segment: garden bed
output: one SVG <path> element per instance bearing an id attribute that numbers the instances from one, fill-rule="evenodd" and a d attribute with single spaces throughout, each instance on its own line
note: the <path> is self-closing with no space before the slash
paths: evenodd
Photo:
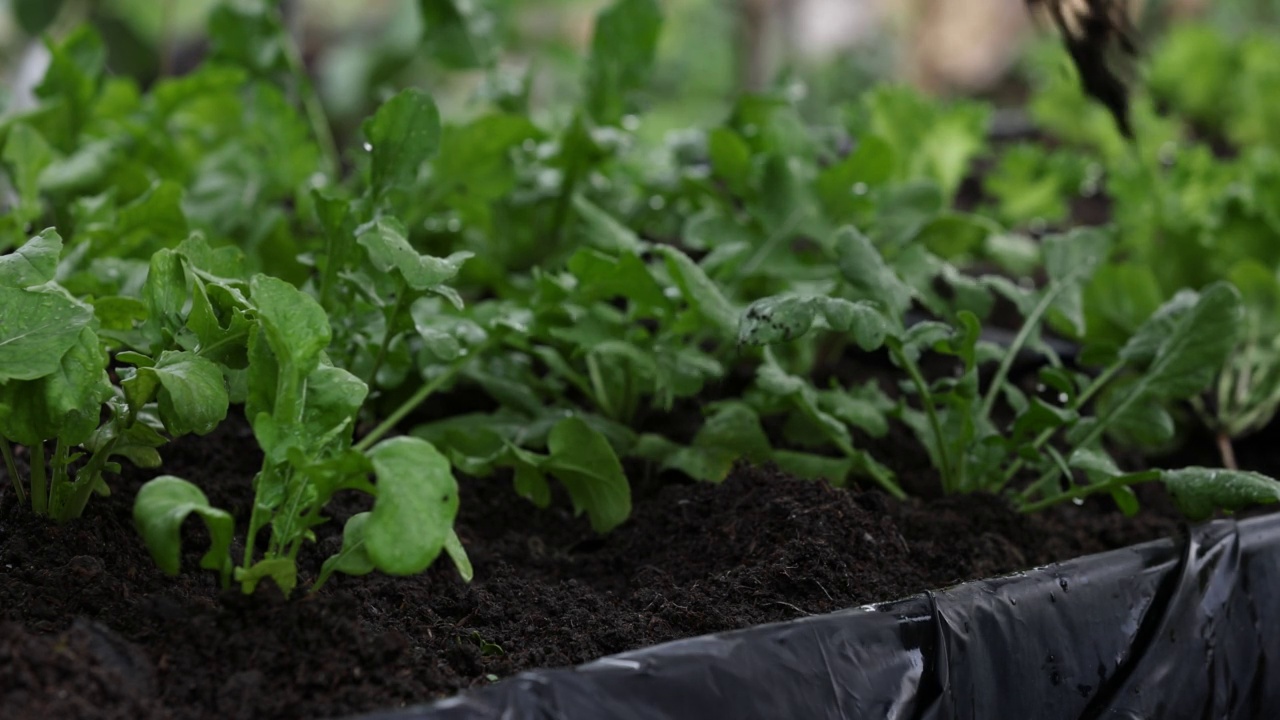
<path id="1" fill-rule="evenodd" d="M 477 572 L 469 587 L 445 564 L 415 578 L 338 577 L 323 594 L 286 601 L 219 591 L 214 576 L 195 570 L 198 552 L 186 553 L 182 577 L 167 579 L 152 564 L 131 523 L 132 498 L 144 473 L 132 472 L 110 497 L 93 503 L 84 520 L 61 528 L 31 516 L 4 490 L 0 521 L 0 715 L 8 717 L 82 718 L 331 717 L 428 701 L 529 669 L 570 665 L 664 641 L 825 613 L 1137 543 L 1176 532 L 1178 520 L 1157 486 L 1142 489 L 1143 515 L 1126 520 L 1103 500 L 1027 516 L 1014 513 L 993 497 L 980 495 L 901 503 L 876 492 L 847 491 L 781 476 L 769 470 L 740 467 L 724 485 L 678 484 L 638 492 L 634 517 L 610 536 L 598 537 L 560 503 L 550 511 L 533 513 L 504 480 L 464 481 L 459 529 Z M 230 421 L 209 438 L 186 438 L 172 446 L 167 458 L 175 471 L 200 480 L 213 501 L 243 517 L 251 497 L 247 479 L 259 465 L 256 447 L 242 422 Z M 305 579 L 340 542 L 335 522 L 299 560 Z M 1242 444 L 1241 461 L 1258 465 L 1265 438 Z M 361 507 L 338 499 L 338 520 Z M 1211 458 L 1212 445 L 1201 438 L 1192 447 Z M 193 536 L 186 548 L 204 546 Z"/>

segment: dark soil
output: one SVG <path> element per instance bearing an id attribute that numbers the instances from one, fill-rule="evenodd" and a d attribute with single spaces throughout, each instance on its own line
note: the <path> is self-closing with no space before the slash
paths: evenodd
<path id="1" fill-rule="evenodd" d="M 459 531 L 475 565 L 476 581 L 466 586 L 445 561 L 418 578 L 338 577 L 316 596 L 299 593 L 288 602 L 270 591 L 251 597 L 220 591 L 212 575 L 198 570 L 199 532 L 191 530 L 183 575 L 169 579 L 157 571 L 131 526 L 131 500 L 143 476 L 135 472 L 120 481 L 110 498 L 95 498 L 84 520 L 61 528 L 35 518 L 15 503 L 6 481 L 0 503 L 0 717 L 83 718 L 324 718 L 430 700 L 528 668 L 566 665 L 667 640 L 823 613 L 1113 548 L 1177 532 L 1177 525 L 1159 489 L 1144 489 L 1145 512 L 1127 521 L 1101 501 L 1022 517 L 991 495 L 898 503 L 879 493 L 842 490 L 744 466 L 721 486 L 669 484 L 636 501 L 633 519 L 603 540 L 565 508 L 536 512 L 515 496 L 506 480 L 464 481 Z M 243 422 L 230 422 L 209 438 L 181 440 L 167 452 L 167 471 L 198 481 L 216 504 L 237 512 L 242 529 L 259 456 Z M 300 559 L 305 581 L 340 543 L 336 521 Z M 356 499 L 343 499 L 334 513 L 338 521 L 363 508 Z"/>

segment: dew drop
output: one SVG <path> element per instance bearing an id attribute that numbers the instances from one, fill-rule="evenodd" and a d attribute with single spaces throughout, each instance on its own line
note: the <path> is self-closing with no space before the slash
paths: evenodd
<path id="1" fill-rule="evenodd" d="M 865 195 L 868 191 L 868 185 L 864 182 L 856 182 L 852 187 L 853 194 L 860 196 Z"/>
<path id="2" fill-rule="evenodd" d="M 363 149 L 367 152 L 372 152 L 373 148 L 372 144 L 368 142 L 364 142 L 366 143 L 363 143 Z"/>
<path id="3" fill-rule="evenodd" d="M 461 228 L 461 221 L 457 218 L 450 218 L 447 223 L 447 228 L 449 232 L 454 233 L 458 232 Z"/>

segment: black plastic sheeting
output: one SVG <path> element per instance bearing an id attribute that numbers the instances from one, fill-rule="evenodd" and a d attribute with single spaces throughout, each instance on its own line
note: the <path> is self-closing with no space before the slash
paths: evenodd
<path id="1" fill-rule="evenodd" d="M 574 668 L 533 671 L 433 704 L 360 716 L 362 720 L 721 720 L 759 718 L 1014 719 L 1280 718 L 1280 515 L 1241 521 L 1218 521 L 1193 528 L 1180 541 L 1164 540 L 1061 563 L 1007 577 L 973 582 L 895 602 L 664 644 L 608 657 Z"/>

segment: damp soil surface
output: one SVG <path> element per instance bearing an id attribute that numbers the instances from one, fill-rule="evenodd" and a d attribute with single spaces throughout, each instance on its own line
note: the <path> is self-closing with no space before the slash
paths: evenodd
<path id="1" fill-rule="evenodd" d="M 131 525 L 131 501 L 144 475 L 134 472 L 117 482 L 112 497 L 93 499 L 84 519 L 61 528 L 34 518 L 16 503 L 5 481 L 0 492 L 0 718 L 330 718 L 427 701 L 531 668 L 568 665 L 668 640 L 824 613 L 1176 534 L 1177 522 L 1159 488 L 1143 488 L 1144 513 L 1126 520 L 1102 501 L 1023 517 L 991 495 L 897 502 L 875 491 L 844 490 L 788 477 L 768 468 L 740 467 L 722 486 L 639 482 L 633 518 L 606 538 L 598 538 L 561 503 L 539 512 L 515 496 L 507 479 L 464 480 L 458 529 L 475 566 L 475 581 L 467 586 L 445 561 L 417 578 L 337 577 L 313 597 L 301 591 L 287 601 L 269 590 L 252 597 L 220 590 L 213 576 L 199 570 L 200 530 L 189 526 L 183 574 L 171 579 L 157 571 Z M 210 437 L 179 440 L 166 454 L 166 471 L 199 482 L 215 504 L 235 512 L 243 529 L 259 457 L 244 422 L 228 422 Z M 299 560 L 304 584 L 340 543 L 341 521 L 365 507 L 354 497 L 336 501 L 335 520 Z"/>

